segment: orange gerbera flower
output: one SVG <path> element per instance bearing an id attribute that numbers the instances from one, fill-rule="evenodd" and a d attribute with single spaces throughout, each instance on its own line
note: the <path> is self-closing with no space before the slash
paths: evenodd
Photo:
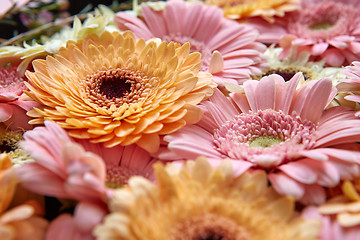
<path id="1" fill-rule="evenodd" d="M 299 0 L 206 0 L 207 4 L 216 5 L 223 9 L 225 16 L 232 19 L 243 19 L 249 17 L 255 17 L 259 16 L 265 19 L 270 22 L 274 22 L 274 16 L 283 17 L 286 12 L 290 12 L 299 9 Z"/>
<path id="2" fill-rule="evenodd" d="M 30 88 L 29 96 L 45 106 L 28 111 L 28 115 L 35 118 L 29 122 L 33 124 L 41 124 L 46 120 L 54 121 L 64 128 L 69 130 L 69 134 L 76 138 L 89 139 L 93 142 L 104 142 L 106 147 L 111 147 L 119 144 L 124 146 L 135 143 L 152 153 L 158 150 L 160 140 L 159 136 L 174 132 L 188 123 L 196 123 L 201 117 L 202 111 L 195 105 L 204 99 L 212 95 L 215 85 L 210 74 L 199 72 L 201 64 L 201 58 L 200 53 L 189 53 L 190 47 L 188 43 L 181 46 L 177 44 L 157 41 L 136 40 L 132 32 L 126 32 L 122 34 L 105 32 L 101 36 L 91 35 L 77 42 L 71 41 L 54 57 L 49 56 L 46 60 L 36 60 L 33 64 L 35 72 L 26 72 L 30 84 L 26 84 Z"/>

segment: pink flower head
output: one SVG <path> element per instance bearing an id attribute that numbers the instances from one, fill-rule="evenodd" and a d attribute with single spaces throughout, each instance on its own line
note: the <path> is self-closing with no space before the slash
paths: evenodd
<path id="1" fill-rule="evenodd" d="M 259 30 L 261 34 L 259 38 L 266 43 L 270 41 L 278 43 L 283 48 L 282 57 L 286 57 L 291 52 L 292 48 L 296 48 L 298 53 L 305 51 L 309 52 L 312 57 L 312 61 L 325 59 L 327 64 L 331 66 L 340 66 L 344 64 L 348 64 L 360 58 L 360 16 L 358 8 L 346 1 L 315 1 L 314 3 L 302 4 L 304 8 L 296 13 L 292 14 L 272 25 L 266 22 L 259 20 L 253 22 L 255 27 Z"/>
<path id="2" fill-rule="evenodd" d="M 113 189 L 121 186 L 127 183 L 128 178 L 132 175 L 140 175 L 152 179 L 152 164 L 155 160 L 150 157 L 148 153 L 135 145 L 126 146 L 126 147 L 121 146 L 113 148 L 105 148 L 100 144 L 91 147 L 91 143 L 86 143 L 84 146 L 76 142 L 59 126 L 53 122 L 45 121 L 45 127 L 38 127 L 24 134 L 24 141 L 20 143 L 21 147 L 30 154 L 35 161 L 21 166 L 17 170 L 17 176 L 26 188 L 34 192 L 45 195 L 64 198 L 68 198 L 90 202 L 104 204 L 112 194 Z"/>
<path id="3" fill-rule="evenodd" d="M 27 130 L 31 129 L 31 125 L 27 124 L 30 119 L 26 114 L 27 111 L 31 109 L 35 106 L 39 106 L 37 102 L 31 100 L 27 100 L 22 97 L 23 91 L 27 89 L 24 83 L 26 80 L 25 76 L 21 77 L 15 67 L 11 66 L 6 67 L 0 66 L 0 122 L 6 125 L 4 126 L 10 130 L 23 129 Z"/>
<path id="4" fill-rule="evenodd" d="M 207 101 L 203 103 L 205 112 L 203 118 L 198 124 L 186 127 L 173 134 L 168 135 L 163 138 L 169 145 L 158 154 L 161 159 L 170 159 L 177 160 L 194 159 L 201 154 L 211 160 L 214 165 L 218 165 L 224 158 L 230 158 L 236 167 L 235 171 L 240 174 L 249 169 L 266 171 L 270 182 L 279 193 L 294 196 L 298 201 L 319 203 L 325 201 L 325 192 L 323 188 L 337 185 L 341 179 L 350 179 L 360 174 L 360 152 L 354 150 L 360 149 L 355 142 L 360 140 L 360 119 L 356 119 L 352 111 L 344 107 L 334 107 L 324 111 L 337 92 L 329 79 L 315 80 L 297 88 L 299 80 L 303 78 L 302 73 L 298 73 L 286 83 L 281 76 L 273 74 L 258 81 L 250 80 L 243 84 L 244 93 L 231 93 L 229 99 L 218 91 Z"/>
<path id="5" fill-rule="evenodd" d="M 116 14 L 115 21 L 118 27 L 122 30 L 132 30 L 137 37 L 147 40 L 155 37 L 169 42 L 171 41 L 183 44 L 190 41 L 191 51 L 196 51 L 202 53 L 202 70 L 207 71 L 213 74 L 215 82 L 221 85 L 225 82 L 241 83 L 245 80 L 250 79 L 250 75 L 258 75 L 267 66 L 263 53 L 266 49 L 266 46 L 256 41 L 258 33 L 255 29 L 249 26 L 224 18 L 221 9 L 214 6 L 206 6 L 199 2 L 194 3 L 174 0 L 166 3 L 165 11 L 156 11 L 146 5 L 142 7 L 142 18 L 137 18 L 126 12 L 120 12 Z"/>

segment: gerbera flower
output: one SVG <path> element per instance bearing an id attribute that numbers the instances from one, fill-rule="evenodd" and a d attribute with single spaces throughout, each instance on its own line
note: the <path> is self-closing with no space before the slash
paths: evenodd
<path id="1" fill-rule="evenodd" d="M 25 77 L 21 77 L 18 72 L 14 66 L 7 66 L 9 67 L 0 66 L 0 120 L 1 124 L 0 127 L 3 128 L 13 130 L 18 130 L 20 129 L 27 130 L 33 127 L 27 123 L 30 119 L 26 114 L 26 112 L 36 106 L 40 105 L 36 102 L 23 96 L 23 91 L 27 89 L 24 83 L 27 79 Z"/>
<path id="2" fill-rule="evenodd" d="M 340 84 L 337 85 L 339 92 L 343 92 L 346 96 L 343 98 L 346 100 L 358 103 L 360 103 L 360 62 L 356 61 L 354 62 L 353 62 L 351 66 L 346 66 L 348 67 L 344 68 L 343 73 L 346 77 L 347 78 L 342 79 Z M 356 111 L 356 116 L 360 116 L 360 111 Z M 359 106 L 357 103 L 356 110 L 359 110 Z"/>
<path id="3" fill-rule="evenodd" d="M 10 62 L 19 64 L 18 70 L 22 76 L 29 65 L 34 59 L 43 58 L 48 55 L 57 54 L 60 48 L 66 46 L 67 41 L 73 40 L 74 41 L 81 39 L 90 34 L 100 34 L 106 31 L 117 31 L 113 23 L 114 14 L 112 10 L 103 5 L 100 5 L 94 12 L 94 14 L 89 14 L 83 23 L 75 16 L 72 28 L 67 26 L 63 26 L 62 30 L 50 37 L 43 35 L 41 36 L 40 43 L 33 41 L 29 43 L 24 42 L 23 47 L 19 46 L 4 46 L 0 47 L 0 64 L 8 63 Z"/>
<path id="4" fill-rule="evenodd" d="M 232 19 L 243 19 L 251 17 L 261 17 L 270 22 L 274 22 L 274 17 L 284 17 L 285 13 L 294 11 L 300 9 L 300 0 L 206 0 L 205 2 L 211 5 L 215 5 L 223 9 L 225 16 Z"/>
<path id="5" fill-rule="evenodd" d="M 352 240 L 357 239 L 360 234 L 360 178 L 356 178 L 351 181 L 344 181 L 341 185 L 342 194 L 336 196 L 332 198 L 325 203 L 316 208 L 314 207 L 309 207 L 304 210 L 302 214 L 305 217 L 309 219 L 322 219 L 322 224 L 321 239 L 326 240 Z"/>
<path id="6" fill-rule="evenodd" d="M 282 58 L 288 55 L 292 48 L 296 48 L 298 53 L 305 51 L 310 52 L 313 60 L 325 59 L 327 64 L 331 66 L 340 66 L 344 64 L 348 64 L 360 58 L 360 17 L 359 12 L 356 6 L 340 1 L 322 1 L 322 2 L 311 4 L 303 4 L 303 9 L 295 13 L 278 23 L 271 25 L 265 22 L 258 21 L 253 26 L 257 25 L 260 32 L 260 39 L 263 41 L 270 40 L 279 44 L 283 49 Z M 264 33 L 265 37 L 261 37 Z"/>
<path id="7" fill-rule="evenodd" d="M 42 206 L 37 201 L 32 201 L 22 202 L 21 199 L 14 199 L 16 188 L 18 182 L 15 174 L 15 170 L 12 166 L 10 158 L 5 154 L 1 154 L 0 157 L 0 239 L 11 239 L 26 240 L 30 235 L 32 239 L 39 240 L 44 239 L 45 233 L 48 223 L 46 220 L 41 217 L 44 213 Z M 16 205 L 9 209 L 9 206 L 16 200 L 20 204 Z"/>
<path id="8" fill-rule="evenodd" d="M 178 47 L 173 43 L 168 44 L 164 42 L 158 45 L 153 41 L 146 43 L 143 39 L 137 40 L 130 31 L 123 34 L 106 32 L 100 36 L 94 35 L 86 37 L 83 41 L 71 42 L 54 57 L 49 57 L 45 60 L 38 60 L 33 63 L 35 72 L 26 72 L 31 84 L 27 84 L 31 91 L 29 95 L 45 106 L 29 111 L 28 115 L 36 118 L 29 122 L 33 124 L 41 124 L 45 119 L 55 121 L 62 127 L 68 129 L 71 136 L 82 139 L 89 139 L 93 142 L 104 142 L 106 147 L 137 144 L 150 152 L 156 152 L 160 143 L 159 135 L 168 134 L 177 130 L 188 123 L 196 123 L 200 118 L 202 113 L 196 104 L 213 94 L 213 89 L 216 85 L 209 74 L 199 72 L 201 62 L 199 53 L 189 54 L 189 43 Z"/>
<path id="9" fill-rule="evenodd" d="M 289 54 L 286 58 L 280 59 L 282 48 L 276 48 L 272 44 L 265 52 L 264 54 L 269 64 L 269 67 L 263 70 L 261 74 L 256 76 L 253 76 L 250 78 L 259 80 L 263 77 L 273 74 L 277 74 L 283 77 L 285 81 L 289 80 L 297 73 L 302 71 L 305 81 L 298 84 L 298 87 L 304 84 L 308 81 L 314 80 L 318 80 L 324 78 L 330 78 L 335 86 L 346 76 L 342 72 L 342 68 L 332 67 L 324 67 L 325 62 L 324 60 L 315 62 L 309 61 L 310 53 L 306 52 L 302 52 L 301 54 Z M 335 97 L 328 107 L 339 106 L 345 106 L 353 108 L 355 107 L 355 104 L 348 101 L 344 100 L 344 94 L 340 93 Z M 236 86 L 232 86 L 233 89 Z"/>
<path id="10" fill-rule="evenodd" d="M 214 76 L 214 80 L 217 84 L 221 85 L 225 82 L 241 83 L 249 78 L 250 75 L 258 74 L 265 67 L 263 53 L 266 49 L 265 45 L 255 41 L 259 33 L 253 28 L 224 18 L 221 10 L 214 6 L 210 7 L 206 6 L 199 2 L 169 1 L 163 11 L 157 11 L 146 5 L 142 6 L 142 14 L 140 19 L 125 12 L 116 13 L 115 22 L 121 30 L 129 30 L 133 31 L 136 37 L 147 40 L 156 37 L 168 42 L 172 41 L 182 44 L 189 42 L 191 47 L 190 52 L 200 52 L 202 55 L 202 70 L 210 72 Z"/>
<path id="11" fill-rule="evenodd" d="M 32 191 L 43 195 L 64 198 L 68 198 L 97 204 L 104 207 L 106 202 L 111 196 L 114 188 L 120 187 L 126 184 L 129 177 L 133 175 L 140 175 L 152 179 L 152 170 L 151 166 L 155 162 L 146 151 L 134 145 L 124 147 L 120 146 L 112 148 L 104 148 L 103 145 L 91 147 L 89 142 L 83 144 L 91 151 L 86 151 L 83 146 L 69 137 L 65 130 L 53 122 L 47 121 L 44 127 L 38 127 L 24 134 L 24 141 L 20 143 L 22 148 L 29 153 L 35 162 L 24 164 L 17 168 L 17 175 L 19 179 L 26 188 Z"/>
<path id="12" fill-rule="evenodd" d="M 211 99 L 203 104 L 207 110 L 203 118 L 198 124 L 186 127 L 175 133 L 164 137 L 168 145 L 160 154 L 160 158 L 177 160 L 194 158 L 200 155 L 207 156 L 215 166 L 225 158 L 232 159 L 237 175 L 249 169 L 266 171 L 270 182 L 279 193 L 293 196 L 297 199 L 306 202 L 322 203 L 325 199 L 325 192 L 322 186 L 331 187 L 337 185 L 341 179 L 349 179 L 360 174 L 359 163 L 360 151 L 357 142 L 360 138 L 360 120 L 355 117 L 352 110 L 342 107 L 334 107 L 324 111 L 337 92 L 329 79 L 315 80 L 311 81 L 297 89 L 298 82 L 303 78 L 302 73 L 298 73 L 286 83 L 279 75 L 271 75 L 258 81 L 250 80 L 244 83 L 244 91 L 246 95 L 239 93 L 231 93 L 229 99 L 217 91 Z"/>
<path id="13" fill-rule="evenodd" d="M 260 80 L 262 77 L 267 76 L 273 74 L 277 74 L 283 77 L 285 81 L 289 80 L 297 73 L 302 71 L 305 81 L 314 80 L 318 80 L 324 78 L 330 78 L 332 81 L 334 86 L 340 82 L 340 79 L 344 77 L 341 73 L 341 68 L 333 67 L 324 67 L 325 61 L 318 61 L 314 62 L 309 60 L 310 58 L 310 53 L 304 52 L 300 54 L 290 54 L 286 57 L 281 59 L 280 56 L 282 48 L 276 48 L 272 45 L 268 47 L 264 54 L 268 63 L 269 67 L 262 71 L 261 75 L 256 76 L 252 76 L 252 79 L 256 79 Z"/>
<path id="14" fill-rule="evenodd" d="M 245 174 L 238 178 L 233 179 L 233 173 L 230 161 L 225 160 L 217 170 L 213 170 L 206 159 L 199 159 L 195 162 L 189 161 L 180 169 L 172 169 L 172 165 L 166 168 L 160 164 L 155 164 L 157 186 L 143 178 L 135 177 L 130 179 L 129 189 L 117 190 L 110 204 L 111 212 L 99 226 L 95 228 L 94 234 L 99 239 L 145 239 L 149 240 L 210 239 L 315 239 L 319 227 L 318 222 L 309 222 L 297 217 L 294 211 L 294 202 L 292 198 L 279 196 L 268 186 L 265 174 L 261 171 L 254 174 Z M 125 197 L 128 201 L 122 201 Z"/>

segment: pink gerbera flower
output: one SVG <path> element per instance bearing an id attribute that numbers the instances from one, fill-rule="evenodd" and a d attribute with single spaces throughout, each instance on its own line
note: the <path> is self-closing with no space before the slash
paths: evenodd
<path id="1" fill-rule="evenodd" d="M 133 175 L 140 175 L 152 180 L 152 165 L 155 160 L 144 150 L 134 145 L 106 148 L 101 145 L 94 145 L 84 141 L 82 145 L 76 142 L 59 126 L 53 122 L 45 121 L 45 127 L 38 127 L 24 134 L 24 141 L 20 143 L 21 147 L 31 155 L 35 162 L 24 164 L 17 169 L 17 175 L 26 188 L 32 191 L 43 195 L 80 200 L 92 203 L 97 203 L 104 206 L 108 199 L 112 194 L 113 189 L 122 186 L 127 183 L 128 178 Z"/>
<path id="2" fill-rule="evenodd" d="M 284 49 L 281 57 L 286 57 L 290 52 L 292 48 L 297 48 L 297 52 L 305 51 L 309 52 L 314 60 L 326 59 L 327 64 L 333 66 L 340 66 L 344 64 L 348 64 L 360 58 L 360 16 L 358 8 L 347 1 L 329 1 L 319 1 L 302 3 L 303 9 L 283 19 L 272 25 L 264 21 L 260 20 L 254 21 L 258 29 L 261 33 L 260 39 L 265 42 L 273 41 L 280 44 Z"/>
<path id="3" fill-rule="evenodd" d="M 297 89 L 298 81 L 303 78 L 302 73 L 298 73 L 286 83 L 280 75 L 272 75 L 263 78 L 259 81 L 251 80 L 244 82 L 244 93 L 231 93 L 229 99 L 218 91 L 204 105 L 205 111 L 203 119 L 196 125 L 188 126 L 177 132 L 163 137 L 169 145 L 158 155 L 162 159 L 170 159 L 177 160 L 194 159 L 198 156 L 203 155 L 209 158 L 215 166 L 225 158 L 232 159 L 238 175 L 249 169 L 267 171 L 269 181 L 279 193 L 293 196 L 300 201 L 320 203 L 325 200 L 325 192 L 323 187 L 331 187 L 337 185 L 341 179 L 350 179 L 360 174 L 360 152 L 354 150 L 360 149 L 355 141 L 360 141 L 360 119 L 356 119 L 352 111 L 344 107 L 334 107 L 324 111 L 325 108 L 337 93 L 330 79 L 314 80 Z"/>
<path id="4" fill-rule="evenodd" d="M 36 102 L 31 100 L 27 100 L 25 96 L 23 95 L 23 91 L 27 89 L 23 82 L 26 81 L 25 76 L 20 76 L 18 72 L 14 66 L 10 66 L 6 67 L 0 66 L 0 122 L 5 125 L 6 128 L 12 130 L 23 129 L 27 130 L 33 128 L 27 123 L 30 119 L 26 114 L 26 112 L 34 107 L 40 105 Z"/>
<path id="5" fill-rule="evenodd" d="M 250 79 L 250 75 L 258 75 L 267 66 L 263 53 L 266 49 L 266 46 L 256 41 L 258 33 L 255 29 L 249 26 L 224 18 L 221 9 L 214 6 L 206 6 L 199 2 L 193 3 L 173 0 L 166 3 L 165 11 L 157 11 L 146 5 L 142 6 L 142 14 L 140 18 L 135 17 L 129 13 L 123 12 L 116 13 L 115 21 L 118 27 L 122 30 L 131 30 L 139 38 L 143 38 L 146 40 L 156 37 L 168 42 L 172 41 L 182 44 L 190 42 L 192 52 L 196 51 L 202 53 L 202 71 L 207 71 L 213 74 L 215 82 L 221 85 L 224 82 L 242 83 L 245 80 Z"/>

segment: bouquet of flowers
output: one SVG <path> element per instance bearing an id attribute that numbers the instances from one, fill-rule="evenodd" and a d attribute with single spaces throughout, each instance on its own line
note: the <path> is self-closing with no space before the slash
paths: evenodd
<path id="1" fill-rule="evenodd" d="M 1 23 L 21 23 L 27 30 L 1 40 L 0 53 L 0 239 L 35 239 L 208 240 L 288 239 L 293 240 L 360 240 L 360 8 L 356 0 L 229 0 L 128 2 L 90 7 L 72 16 L 68 11 L 70 2 L 63 0 L 27 1 L 11 4 L 0 13 Z"/>

